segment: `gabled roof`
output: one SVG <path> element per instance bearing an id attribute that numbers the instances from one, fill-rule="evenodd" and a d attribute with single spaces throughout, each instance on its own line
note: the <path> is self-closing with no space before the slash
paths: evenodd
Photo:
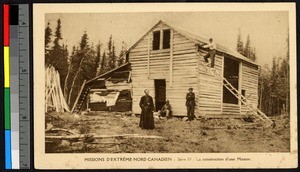
<path id="1" fill-rule="evenodd" d="M 168 26 L 172 29 L 176 31 L 184 36 L 188 39 L 196 43 L 209 43 L 209 40 L 206 38 L 197 34 L 195 34 L 180 28 L 169 24 L 160 20 L 157 24 L 156 24 L 145 34 L 131 47 L 130 47 L 124 55 L 125 55 L 138 45 L 138 43 L 150 33 L 156 26 L 160 24 L 164 24 Z M 217 45 L 217 51 L 224 53 L 233 57 L 250 63 L 258 66 L 258 64 L 246 57 L 242 55 L 236 51 L 229 48 L 220 44 L 216 43 Z"/>

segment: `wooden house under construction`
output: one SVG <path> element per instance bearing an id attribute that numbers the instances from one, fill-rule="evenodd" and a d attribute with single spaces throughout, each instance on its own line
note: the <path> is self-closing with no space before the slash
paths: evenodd
<path id="1" fill-rule="evenodd" d="M 155 111 L 160 110 L 166 100 L 169 100 L 173 110 L 173 115 L 178 116 L 186 116 L 185 96 L 191 86 L 194 89 L 196 100 L 195 116 L 227 115 L 239 115 L 247 113 L 248 109 L 244 104 L 227 89 L 224 86 L 223 80 L 216 77 L 206 69 L 208 68 L 203 65 L 203 57 L 209 52 L 205 49 L 197 50 L 195 44 L 199 44 L 208 43 L 208 39 L 170 25 L 164 22 L 159 21 L 126 52 L 126 60 L 131 69 L 132 112 L 139 114 L 141 110 L 139 106 L 140 97 L 144 95 L 144 89 L 148 89 L 155 102 Z M 215 70 L 225 78 L 238 90 L 240 98 L 245 96 L 256 108 L 258 100 L 258 65 L 252 61 L 233 50 L 231 50 L 221 45 L 217 44 L 217 54 L 215 60 Z"/>
<path id="2" fill-rule="evenodd" d="M 162 107 L 166 100 L 169 100 L 173 108 L 173 114 L 180 116 L 186 115 L 185 98 L 188 88 L 193 87 L 196 95 L 196 102 L 195 115 L 222 115 L 226 114 L 235 115 L 245 114 L 248 110 L 230 91 L 223 86 L 223 80 L 219 79 L 209 72 L 203 64 L 203 56 L 207 55 L 207 50 L 202 50 L 198 51 L 195 46 L 196 43 L 208 43 L 208 40 L 198 35 L 190 33 L 161 21 L 160 21 L 152 28 L 128 50 L 126 57 L 131 65 L 131 73 L 133 102 L 132 109 L 133 113 L 140 113 L 139 101 L 141 96 L 144 95 L 143 90 L 148 88 L 155 101 L 155 107 L 157 111 Z M 238 53 L 223 46 L 217 44 L 217 54 L 215 60 L 215 69 L 220 73 L 245 97 L 256 107 L 258 100 L 258 65 L 252 61 Z"/>

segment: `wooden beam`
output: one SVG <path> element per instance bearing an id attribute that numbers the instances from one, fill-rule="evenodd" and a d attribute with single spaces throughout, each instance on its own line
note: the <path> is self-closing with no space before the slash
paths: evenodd
<path id="1" fill-rule="evenodd" d="M 160 50 L 163 49 L 163 26 L 164 25 L 160 24 L 160 43 L 159 48 Z"/>
<path id="2" fill-rule="evenodd" d="M 173 38 L 174 32 L 172 28 L 170 31 L 170 69 L 169 67 L 170 72 L 169 81 L 170 87 L 172 87 L 173 81 L 173 44 L 174 46 L 173 40 L 174 42 Z"/>
<path id="3" fill-rule="evenodd" d="M 242 62 L 239 62 L 239 77 L 238 84 L 239 82 L 238 88 L 239 96 L 239 100 L 240 100 L 241 100 L 242 88 Z M 239 102 L 239 113 L 241 114 L 242 105 L 241 101 L 240 101 Z"/>
<path id="4" fill-rule="evenodd" d="M 147 64 L 147 74 L 149 80 L 150 77 L 150 35 L 152 34 L 149 34 L 148 37 L 148 49 Z"/>
<path id="5" fill-rule="evenodd" d="M 221 82 L 221 115 L 223 112 L 223 79 Z M 225 56 L 222 56 L 222 62 L 221 67 L 222 65 L 221 70 L 221 74 L 223 78 L 224 76 L 224 60 Z"/>

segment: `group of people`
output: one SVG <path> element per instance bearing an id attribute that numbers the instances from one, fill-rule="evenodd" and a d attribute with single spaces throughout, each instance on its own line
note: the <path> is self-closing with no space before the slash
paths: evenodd
<path id="1" fill-rule="evenodd" d="M 149 90 L 145 89 L 147 90 L 144 90 L 145 95 L 141 97 L 140 102 L 139 104 L 141 109 L 141 113 L 139 127 L 143 129 L 154 129 L 154 119 L 153 115 L 154 107 L 153 99 L 149 94 Z M 195 119 L 194 110 L 196 105 L 195 100 L 195 95 L 193 92 L 193 88 L 189 88 L 189 91 L 186 95 L 186 103 L 188 120 L 191 121 Z M 167 100 L 164 106 L 158 111 L 158 115 L 161 120 L 162 117 L 171 118 L 172 116 L 172 108 L 170 104 L 169 100 Z"/>
<path id="2" fill-rule="evenodd" d="M 138 125 L 143 129 L 154 129 L 154 120 L 153 116 L 154 106 L 153 99 L 149 94 L 149 90 L 146 89 L 144 92 L 145 94 L 141 99 L 139 104 L 141 108 L 140 124 Z M 211 69 L 214 70 L 215 57 L 216 53 L 216 49 L 217 47 L 212 38 L 209 38 L 209 43 L 205 45 L 202 45 L 196 44 L 199 50 L 200 47 L 204 48 L 208 48 L 209 50 L 208 54 L 205 55 L 204 58 L 205 61 L 207 66 L 210 64 Z M 186 94 L 186 98 L 187 116 L 189 121 L 191 121 L 195 119 L 194 110 L 196 105 L 195 100 L 195 95 L 193 92 L 193 88 L 189 88 L 188 91 L 190 91 Z M 170 118 L 172 115 L 172 109 L 169 101 L 167 99 L 166 103 L 158 113 L 159 114 L 159 118 L 164 117 Z M 211 62 L 212 63 L 209 63 L 208 58 L 210 58 Z"/>

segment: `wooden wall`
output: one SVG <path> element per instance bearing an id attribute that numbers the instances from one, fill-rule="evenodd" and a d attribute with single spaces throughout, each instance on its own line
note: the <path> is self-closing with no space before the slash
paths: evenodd
<path id="1" fill-rule="evenodd" d="M 258 101 L 258 67 L 248 63 L 243 63 L 242 66 L 242 84 L 241 89 L 246 90 L 246 94 L 245 97 L 247 97 L 249 96 L 248 100 L 251 102 L 254 107 L 257 107 Z M 241 113 L 244 114 L 248 111 L 248 108 L 244 105 L 242 105 L 241 109 Z"/>
<path id="2" fill-rule="evenodd" d="M 197 87 L 197 60 L 195 47 L 194 43 L 183 36 L 179 33 L 175 31 L 174 34 L 174 41 L 173 64 L 173 78 L 172 87 L 167 88 L 167 97 L 173 105 L 174 115 L 186 116 L 186 108 L 185 104 L 186 100 L 186 94 L 190 87 L 194 88 L 194 92 L 197 96 L 198 92 Z M 196 96 L 196 103 L 198 98 Z"/>
<path id="3" fill-rule="evenodd" d="M 196 104 L 195 115 L 205 115 L 234 114 L 241 112 L 246 113 L 246 108 L 244 107 L 240 108 L 239 105 L 226 104 L 222 103 L 223 89 L 222 80 L 215 77 L 201 64 L 203 57 L 208 52 L 202 51 L 200 53 L 200 58 L 196 52 L 194 42 L 188 39 L 176 31 L 171 30 L 171 45 L 170 49 L 152 50 L 152 42 L 153 36 L 152 32 L 146 35 L 129 53 L 129 62 L 131 63 L 132 73 L 132 90 L 133 102 L 132 109 L 133 113 L 140 113 L 139 100 L 144 94 L 144 89 L 148 89 L 155 102 L 155 96 L 154 79 L 166 79 L 166 99 L 170 100 L 170 102 L 173 108 L 173 114 L 176 116 L 185 116 L 186 114 L 185 97 L 189 87 L 193 87 L 196 95 Z M 250 97 L 250 101 L 257 105 L 257 96 L 258 74 L 257 67 L 251 65 L 243 62 L 242 67 L 241 84 L 240 88 L 246 90 L 246 96 L 252 94 Z M 215 68 L 219 73 L 223 75 L 223 57 L 216 54 L 215 64 Z M 160 24 L 151 31 L 155 31 L 170 28 L 164 24 Z"/>
<path id="4" fill-rule="evenodd" d="M 198 62 L 198 67 L 197 71 L 198 77 L 198 81 L 197 90 L 198 88 L 199 92 L 197 95 L 198 99 L 197 104 L 197 109 L 196 114 L 201 116 L 206 115 L 212 115 L 221 114 L 222 112 L 222 92 L 223 94 L 222 88 L 223 88 L 222 84 L 222 80 L 214 76 L 210 71 L 206 71 L 205 65 L 204 67 L 202 63 L 203 61 L 204 63 L 204 56 L 208 53 L 204 51 L 200 51 L 198 58 L 200 58 Z M 215 67 L 216 71 L 223 75 L 223 57 L 218 55 L 216 55 L 215 60 Z"/>
<path id="5" fill-rule="evenodd" d="M 142 39 L 137 45 L 137 46 L 130 51 L 129 56 L 132 69 L 132 77 L 131 75 L 133 92 L 133 108 L 132 106 L 133 113 L 140 113 L 139 100 L 144 94 L 143 92 L 146 88 L 150 90 L 150 95 L 155 99 L 154 79 L 166 79 L 166 99 L 168 99 L 173 108 L 173 115 L 183 116 L 186 115 L 185 97 L 189 87 L 197 88 L 197 77 L 196 73 L 197 63 L 194 43 L 175 31 L 171 31 L 171 45 L 170 49 L 152 50 L 152 40 L 153 36 L 151 32 Z M 163 24 L 156 27 L 153 31 L 164 29 L 168 29 L 168 26 Z M 196 95 L 198 91 L 195 89 Z"/>
<path id="6" fill-rule="evenodd" d="M 129 52 L 129 60 L 131 64 L 132 72 L 131 78 L 132 80 L 132 110 L 135 113 L 140 113 L 139 103 L 140 97 L 144 95 L 143 91 L 147 88 L 148 89 L 149 89 L 151 95 L 154 95 L 154 83 L 153 81 L 148 79 L 148 40 L 149 36 L 146 36 L 138 45 Z"/>

